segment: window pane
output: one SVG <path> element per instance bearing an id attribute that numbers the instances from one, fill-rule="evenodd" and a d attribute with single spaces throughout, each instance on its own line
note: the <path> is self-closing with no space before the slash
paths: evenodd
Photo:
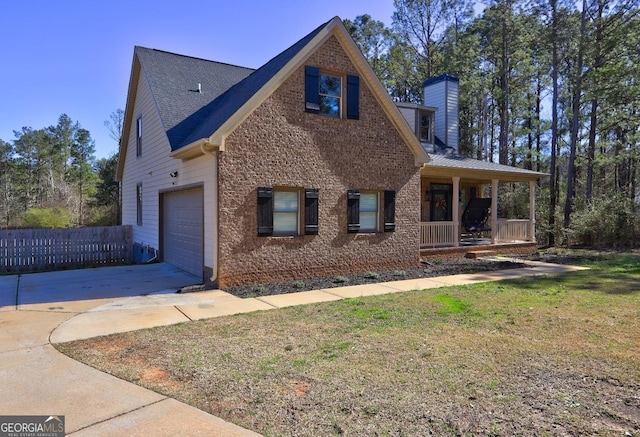
<path id="1" fill-rule="evenodd" d="M 299 196 L 298 192 L 286 191 L 274 191 L 274 216 L 273 227 L 274 233 L 283 233 L 294 234 L 298 232 L 298 202 Z"/>
<path id="2" fill-rule="evenodd" d="M 274 191 L 274 212 L 297 212 L 298 208 L 298 192 L 294 192 Z"/>
<path id="3" fill-rule="evenodd" d="M 340 117 L 340 111 L 341 101 L 340 103 L 342 89 L 341 84 L 341 78 L 338 76 L 334 76 L 326 74 L 320 74 L 319 93 L 320 113 L 323 114 L 335 117 Z"/>
<path id="4" fill-rule="evenodd" d="M 372 231 L 374 232 L 378 230 L 378 193 L 361 193 L 360 198 L 360 231 Z"/>
<path id="5" fill-rule="evenodd" d="M 420 117 L 420 137 L 421 141 L 426 142 L 431 142 L 431 137 L 430 133 L 431 129 L 431 119 L 430 114 L 422 113 Z"/>
<path id="6" fill-rule="evenodd" d="M 373 212 L 377 211 L 378 196 L 377 193 L 361 193 L 360 198 L 360 212 Z"/>
<path id="7" fill-rule="evenodd" d="M 340 115 L 340 99 L 335 97 L 321 96 L 320 97 L 320 113 L 325 114 L 332 116 L 339 117 Z"/>
<path id="8" fill-rule="evenodd" d="M 339 97 L 341 96 L 341 81 L 340 77 L 321 74 L 320 79 L 320 94 L 325 95 Z"/>
<path id="9" fill-rule="evenodd" d="M 298 221 L 296 212 L 290 213 L 274 212 L 274 233 L 297 233 L 298 229 Z"/>
<path id="10" fill-rule="evenodd" d="M 374 232 L 377 231 L 377 213 L 373 212 L 361 212 L 360 217 L 360 231 L 370 231 Z"/>

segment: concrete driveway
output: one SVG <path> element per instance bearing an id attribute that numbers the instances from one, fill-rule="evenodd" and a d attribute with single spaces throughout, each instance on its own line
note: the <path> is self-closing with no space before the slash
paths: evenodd
<path id="1" fill-rule="evenodd" d="M 101 372 L 62 355 L 50 343 L 52 332 L 97 306 L 112 304 L 116 301 L 191 298 L 190 294 L 170 294 L 182 287 L 199 283 L 199 279 L 167 264 L 138 265 L 6 276 L 0 276 L 0 386 L 4 395 L 0 397 L 0 412 L 4 415 L 65 415 L 66 435 L 79 436 L 117 436 L 146 435 L 169 436 L 180 435 L 245 437 L 258 435 L 190 406 Z M 106 322 L 117 326 L 122 320 L 115 318 Z M 128 313 L 124 310 L 113 310 L 112 314 Z"/>
<path id="2" fill-rule="evenodd" d="M 166 263 L 154 264 L 106 267 L 72 270 L 4 276 L 0 276 L 0 308 L 5 307 L 38 304 L 68 302 L 84 300 L 107 299 L 163 293 L 173 293 L 182 287 L 202 283 L 201 279 Z"/>

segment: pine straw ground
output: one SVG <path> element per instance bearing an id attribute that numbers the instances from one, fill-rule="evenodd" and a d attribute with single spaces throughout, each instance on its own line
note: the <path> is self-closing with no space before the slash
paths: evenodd
<path id="1" fill-rule="evenodd" d="M 592 270 L 560 275 L 360 298 L 198 321 L 58 345 L 61 352 L 104 371 L 179 400 L 267 436 L 350 436 L 497 435 L 640 435 L 640 254 L 571 253 L 571 261 L 588 263 Z"/>

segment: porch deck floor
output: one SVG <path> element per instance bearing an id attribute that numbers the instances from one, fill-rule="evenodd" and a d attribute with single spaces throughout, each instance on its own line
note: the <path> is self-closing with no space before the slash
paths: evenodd
<path id="1" fill-rule="evenodd" d="M 466 238 L 459 241 L 459 246 L 448 245 L 430 246 L 421 246 L 420 253 L 422 258 L 430 258 L 443 256 L 448 257 L 454 257 L 463 256 L 471 250 L 484 250 L 491 251 L 503 254 L 529 254 L 535 252 L 538 243 L 530 241 L 522 241 L 500 242 L 492 244 L 490 238 Z"/>

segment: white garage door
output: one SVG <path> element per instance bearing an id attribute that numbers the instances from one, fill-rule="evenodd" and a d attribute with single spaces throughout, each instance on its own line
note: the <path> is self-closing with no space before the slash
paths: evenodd
<path id="1" fill-rule="evenodd" d="M 166 193 L 163 196 L 163 257 L 164 261 L 200 277 L 203 276 L 203 188 Z"/>

